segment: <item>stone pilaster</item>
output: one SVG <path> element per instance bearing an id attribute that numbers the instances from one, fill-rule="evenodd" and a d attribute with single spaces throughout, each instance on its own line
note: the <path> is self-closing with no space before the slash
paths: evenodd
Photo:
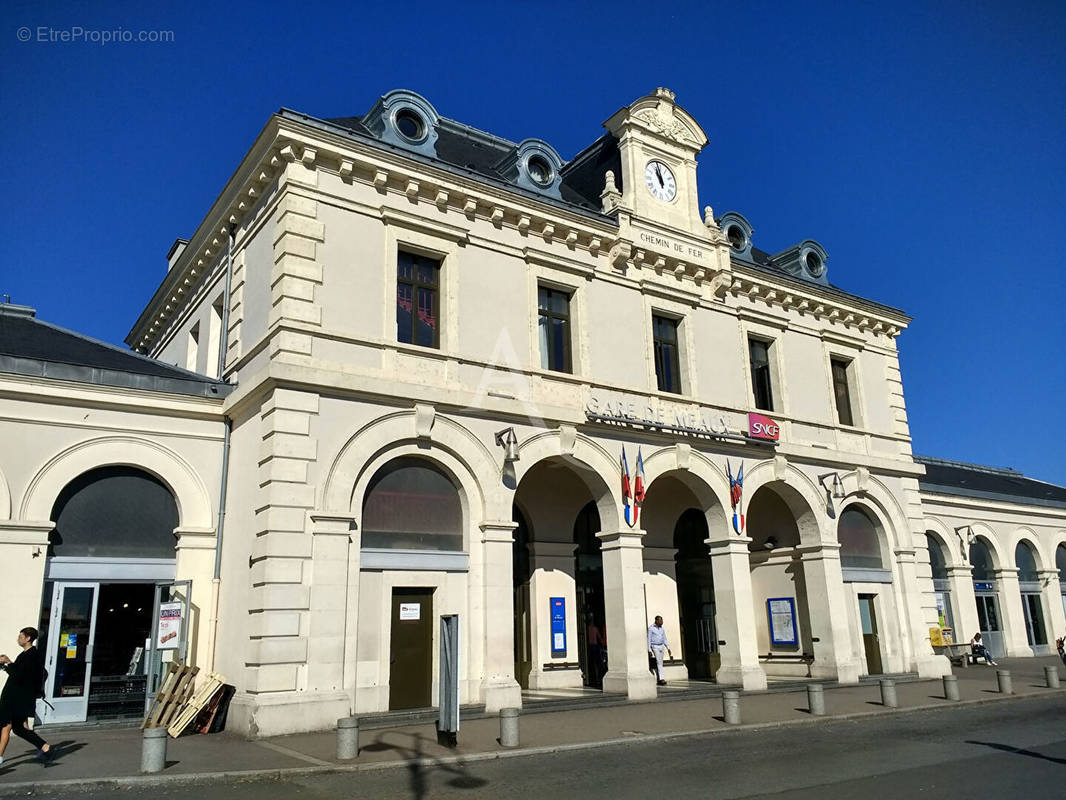
<path id="1" fill-rule="evenodd" d="M 247 661 L 246 688 L 251 693 L 297 691 L 300 670 L 308 658 L 308 623 L 306 616 L 310 606 L 310 562 L 313 556 L 313 537 L 306 532 L 308 513 L 315 503 L 315 487 L 308 483 L 308 466 L 317 458 L 317 441 L 310 434 L 311 425 L 318 412 L 318 395 L 277 388 L 264 404 L 261 412 L 262 440 L 260 448 L 259 480 L 262 500 L 256 512 L 256 535 L 251 554 L 251 589 L 249 601 L 251 639 Z"/>
<path id="2" fill-rule="evenodd" d="M 610 653 L 608 671 L 603 680 L 603 691 L 623 693 L 633 700 L 656 697 L 655 679 L 648 670 L 647 633 L 643 588 L 642 530 L 625 530 L 617 532 L 601 532 L 596 535 L 601 539 L 607 639 Z"/>
<path id="3" fill-rule="evenodd" d="M 1010 657 L 1027 657 L 1034 653 L 1028 643 L 1018 575 L 1019 571 L 1015 568 L 1001 568 L 994 571 L 1004 639 L 1005 656 Z"/>
<path id="4" fill-rule="evenodd" d="M 954 636 L 956 642 L 968 642 L 979 629 L 979 624 L 971 565 L 967 563 L 959 563 L 947 566 L 946 570 L 952 597 L 955 629 Z"/>
<path id="5" fill-rule="evenodd" d="M 242 353 L 241 332 L 245 314 L 245 289 L 247 281 L 247 252 L 244 248 L 233 255 L 231 288 L 229 301 L 230 305 L 228 327 L 226 334 L 226 350 L 225 369 L 229 370 L 239 359 Z"/>
<path id="6" fill-rule="evenodd" d="M 270 327 L 287 323 L 295 323 L 301 326 L 319 326 L 321 322 L 321 307 L 315 300 L 316 289 L 323 282 L 323 269 L 317 258 L 317 245 L 324 240 L 324 225 L 317 221 L 318 202 L 289 192 L 279 201 L 276 211 L 276 222 L 274 246 L 274 264 L 271 274 L 271 309 L 269 319 Z M 290 330 L 283 330 L 275 334 L 272 340 L 270 353 L 272 357 L 283 353 L 307 357 L 311 355 L 312 336 L 308 333 Z"/>
<path id="7" fill-rule="evenodd" d="M 483 575 L 484 595 L 483 655 L 484 671 L 482 691 L 486 709 L 490 714 L 507 707 L 520 707 L 522 703 L 521 689 L 514 676 L 514 596 L 512 563 L 513 533 L 518 524 L 510 521 L 486 521 L 481 524 L 484 571 Z"/>
<path id="8" fill-rule="evenodd" d="M 1053 648 L 1055 639 L 1066 634 L 1066 616 L 1062 596 L 1062 589 L 1059 574 L 1057 569 L 1038 570 L 1039 576 L 1043 590 L 1043 597 L 1045 605 L 1045 625 L 1048 638 L 1048 644 Z"/>
<path id="9" fill-rule="evenodd" d="M 344 671 L 346 638 L 355 636 L 358 619 L 358 608 L 348 609 L 349 583 L 358 583 L 360 549 L 354 534 L 356 527 L 353 515 L 313 513 L 311 517 L 312 551 L 311 566 L 311 588 L 308 627 L 307 692 L 345 692 Z"/>
<path id="10" fill-rule="evenodd" d="M 55 524 L 47 521 L 0 520 L 0 586 L 4 586 L 5 600 L 0 606 L 0 623 L 6 626 L 2 629 L 16 632 L 27 625 L 36 625 L 40 617 L 42 592 L 49 535 Z"/>
<path id="11" fill-rule="evenodd" d="M 810 619 L 814 662 L 811 667 L 811 676 L 818 679 L 833 680 L 843 683 L 857 683 L 861 670 L 861 663 L 855 658 L 846 615 L 843 611 L 847 606 L 847 596 L 844 588 L 840 558 L 840 543 L 825 543 L 800 550 Z"/>
<path id="12" fill-rule="evenodd" d="M 899 588 L 902 601 L 901 616 L 904 649 L 904 657 L 908 658 L 920 677 L 927 678 L 940 677 L 951 672 L 950 660 L 943 656 L 938 656 L 933 653 L 929 637 L 928 622 L 922 608 L 923 592 L 917 576 L 916 551 L 912 548 L 897 548 L 894 553 L 900 584 Z"/>
<path id="13" fill-rule="evenodd" d="M 721 663 L 715 679 L 720 684 L 741 686 L 746 690 L 766 689 L 767 685 L 766 675 L 759 663 L 748 545 L 753 540 L 742 536 L 730 536 L 726 538 L 705 540 L 710 548 L 716 607 L 716 617 Z"/>

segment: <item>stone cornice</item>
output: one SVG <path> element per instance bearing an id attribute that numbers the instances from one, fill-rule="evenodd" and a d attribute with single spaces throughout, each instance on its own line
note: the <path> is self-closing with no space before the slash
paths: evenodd
<path id="1" fill-rule="evenodd" d="M 804 316 L 809 316 L 820 322 L 838 326 L 843 338 L 849 330 L 892 339 L 905 329 L 910 319 L 902 315 L 893 315 L 864 306 L 859 298 L 854 298 L 854 302 L 826 293 L 820 293 L 815 285 L 799 287 L 786 280 L 753 271 L 745 271 L 735 266 L 728 292 L 738 302 L 744 299 L 763 305 L 768 309 L 778 308 Z"/>

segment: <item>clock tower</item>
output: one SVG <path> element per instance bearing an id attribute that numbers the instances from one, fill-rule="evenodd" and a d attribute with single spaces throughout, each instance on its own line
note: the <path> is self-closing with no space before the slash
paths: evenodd
<path id="1" fill-rule="evenodd" d="M 603 124 L 618 141 L 622 170 L 622 189 L 619 207 L 630 212 L 634 222 L 641 221 L 703 238 L 709 234 L 699 213 L 696 173 L 696 156 L 708 142 L 706 135 L 692 117 L 674 102 L 675 94 L 668 89 L 660 87 L 652 94 L 642 98 L 617 112 Z"/>

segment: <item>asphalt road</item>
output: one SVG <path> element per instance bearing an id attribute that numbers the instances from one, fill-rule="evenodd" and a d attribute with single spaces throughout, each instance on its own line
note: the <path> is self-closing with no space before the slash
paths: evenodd
<path id="1" fill-rule="evenodd" d="M 992 798 L 1003 800 L 1024 791 L 1025 800 L 1062 800 L 1066 795 L 1066 696 L 1058 694 L 1036 698 L 848 720 L 827 720 L 796 727 L 747 730 L 661 742 L 634 740 L 633 744 L 456 765 L 400 768 L 368 773 L 300 777 L 292 780 L 200 786 L 163 786 L 122 790 L 121 797 L 149 800 L 262 800 L 266 798 L 312 800 L 482 798 L 570 800 L 637 800 L 683 798 L 750 798 L 845 800 L 873 798 Z M 77 793 L 78 797 L 114 797 L 109 793 Z"/>

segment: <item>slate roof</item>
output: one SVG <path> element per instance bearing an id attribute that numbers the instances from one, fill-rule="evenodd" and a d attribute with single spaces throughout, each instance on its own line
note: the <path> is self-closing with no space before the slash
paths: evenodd
<path id="1" fill-rule="evenodd" d="M 509 152 L 515 147 L 515 143 L 450 119 L 441 117 L 437 129 L 436 154 L 439 161 L 466 170 L 472 171 L 483 177 L 499 181 L 506 180 L 497 167 Z M 569 181 L 565 167 L 559 192 L 565 203 L 597 214 L 601 213 L 600 193 L 603 188 L 603 174 L 599 174 L 599 187 L 590 187 L 583 181 Z M 365 136 L 376 138 L 362 122 L 362 117 L 351 117 L 329 118 L 323 121 Z M 616 169 L 616 175 L 620 174 L 620 169 Z"/>
<path id="2" fill-rule="evenodd" d="M 37 319 L 32 308 L 10 304 L 0 304 L 0 373 L 24 375 L 94 384 L 207 397 L 225 397 L 234 387 L 230 385 L 91 338 Z"/>
<path id="3" fill-rule="evenodd" d="M 494 181 L 506 183 L 515 191 L 524 191 L 504 177 L 497 168 L 516 143 L 441 116 L 437 127 L 436 160 L 443 163 Z M 602 212 L 601 194 L 604 187 L 604 174 L 609 169 L 614 172 L 618 188 L 622 191 L 622 171 L 617 139 L 611 133 L 606 133 L 562 166 L 560 192 L 564 205 L 614 221 Z M 368 137 L 382 146 L 392 147 L 377 138 L 363 122 L 363 116 L 353 116 L 321 119 L 283 108 L 280 113 L 290 114 L 340 128 L 362 137 Z M 751 251 L 751 261 L 740 260 L 774 276 L 807 288 L 808 284 L 769 263 L 772 254 L 753 247 Z M 853 301 L 858 300 L 876 310 L 906 317 L 902 310 L 859 296 L 830 284 L 817 287 L 843 300 Z M 539 195 L 538 199 L 549 202 L 558 202 Z"/>
<path id="4" fill-rule="evenodd" d="M 920 489 L 929 492 L 1046 506 L 1066 508 L 1066 488 L 1027 477 L 1017 470 L 989 467 L 915 455 L 915 461 L 926 466 L 926 475 L 919 478 Z"/>

